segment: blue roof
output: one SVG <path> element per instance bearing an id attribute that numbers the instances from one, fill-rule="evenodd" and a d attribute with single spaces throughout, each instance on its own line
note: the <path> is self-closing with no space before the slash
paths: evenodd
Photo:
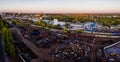
<path id="1" fill-rule="evenodd" d="M 119 54 L 120 56 L 120 48 L 112 47 L 108 49 L 106 49 L 106 51 L 108 54 L 113 53 Z"/>

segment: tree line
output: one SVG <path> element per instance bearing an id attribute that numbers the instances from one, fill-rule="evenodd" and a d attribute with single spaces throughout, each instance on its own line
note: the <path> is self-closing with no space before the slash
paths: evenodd
<path id="1" fill-rule="evenodd" d="M 5 19 L 4 21 L 0 15 L 0 29 L 2 32 L 2 38 L 4 42 L 4 45 L 5 51 L 9 56 L 14 57 L 15 55 L 15 51 L 14 42 L 12 34 L 12 30 L 11 32 L 10 28 L 8 28 L 8 25 L 5 21 Z"/>
<path id="2" fill-rule="evenodd" d="M 114 25 L 119 25 L 120 23 L 120 16 L 116 17 L 111 16 L 111 17 L 104 16 L 98 17 L 100 16 L 88 16 L 90 15 L 86 16 L 79 16 L 75 15 L 77 16 L 73 15 L 49 15 L 48 17 L 44 17 L 43 19 L 52 20 L 55 18 L 59 20 L 59 21 L 68 22 L 74 22 L 72 23 L 81 22 L 83 23 L 88 22 L 98 22 L 103 25 L 107 26 Z"/>

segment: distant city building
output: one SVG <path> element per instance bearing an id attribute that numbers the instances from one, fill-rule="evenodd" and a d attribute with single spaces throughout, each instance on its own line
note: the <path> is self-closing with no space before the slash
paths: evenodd
<path id="1" fill-rule="evenodd" d="M 43 21 L 53 25 L 57 25 L 60 24 L 61 26 L 66 24 L 64 23 L 66 22 L 59 22 L 58 19 L 53 19 L 55 20 L 43 20 Z"/>
<path id="2" fill-rule="evenodd" d="M 71 28 L 69 28 L 69 30 L 73 30 L 84 29 L 82 28 L 83 24 L 70 24 Z"/>
<path id="3" fill-rule="evenodd" d="M 53 25 L 57 25 L 58 23 L 58 19 L 54 19 L 53 21 Z"/>

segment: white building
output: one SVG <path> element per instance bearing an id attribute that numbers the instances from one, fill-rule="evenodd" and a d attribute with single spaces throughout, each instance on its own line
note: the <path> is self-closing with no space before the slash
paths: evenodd
<path id="1" fill-rule="evenodd" d="M 69 25 L 73 28 L 69 28 L 69 30 L 73 30 L 84 29 L 82 28 L 83 24 L 71 24 Z"/>
<path id="2" fill-rule="evenodd" d="M 59 22 L 58 19 L 55 19 L 48 22 L 48 23 L 53 25 L 57 25 L 59 24 L 62 25 L 60 26 L 65 25 L 65 22 Z M 48 20 L 43 20 L 46 21 Z"/>
<path id="3" fill-rule="evenodd" d="M 53 21 L 53 25 L 57 25 L 58 23 L 58 19 L 54 19 Z"/>

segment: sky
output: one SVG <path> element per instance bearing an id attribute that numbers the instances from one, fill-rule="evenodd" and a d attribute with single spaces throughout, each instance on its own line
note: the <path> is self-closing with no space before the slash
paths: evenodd
<path id="1" fill-rule="evenodd" d="M 35 13 L 33 12 L 37 13 L 41 12 L 46 13 L 120 13 L 120 0 L 0 0 L 0 12 L 28 12 Z"/>

